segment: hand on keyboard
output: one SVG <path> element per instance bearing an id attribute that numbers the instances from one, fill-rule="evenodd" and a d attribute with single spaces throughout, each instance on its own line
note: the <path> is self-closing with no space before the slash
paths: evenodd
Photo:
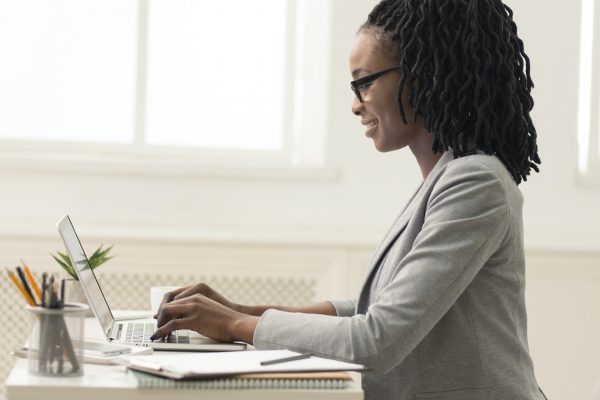
<path id="1" fill-rule="evenodd" d="M 233 310 L 220 303 L 200 294 L 191 295 L 162 305 L 159 311 L 157 323 L 158 330 L 152 335 L 152 339 L 161 338 L 178 329 L 189 329 L 200 333 L 212 339 L 225 342 L 230 342 L 236 340 L 252 341 L 254 330 L 258 321 L 258 317 L 250 316 Z M 236 328 L 240 328 L 240 336 L 236 337 L 232 331 Z"/>

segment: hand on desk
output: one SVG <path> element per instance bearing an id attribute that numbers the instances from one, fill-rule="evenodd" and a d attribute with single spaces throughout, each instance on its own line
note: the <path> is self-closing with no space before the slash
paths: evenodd
<path id="1" fill-rule="evenodd" d="M 235 310 L 235 305 L 206 285 L 201 284 L 179 289 L 166 294 L 156 316 L 158 329 L 152 336 L 152 340 L 167 336 L 171 331 L 179 329 L 191 329 L 213 339 L 227 342 L 239 340 L 252 344 L 255 329 L 258 322 L 258 317 L 245 314 Z"/>

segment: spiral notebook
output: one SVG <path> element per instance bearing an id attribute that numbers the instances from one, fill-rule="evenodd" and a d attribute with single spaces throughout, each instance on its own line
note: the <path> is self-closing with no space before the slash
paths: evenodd
<path id="1" fill-rule="evenodd" d="M 268 374 L 249 374 L 239 375 L 224 379 L 204 380 L 175 380 L 153 375 L 138 371 L 131 370 L 138 383 L 138 388 L 145 389 L 192 389 L 209 390 L 286 389 L 299 389 L 303 390 L 314 389 L 318 390 L 329 389 L 345 389 L 351 386 L 352 380 L 351 376 L 345 372 L 303 373 Z"/>

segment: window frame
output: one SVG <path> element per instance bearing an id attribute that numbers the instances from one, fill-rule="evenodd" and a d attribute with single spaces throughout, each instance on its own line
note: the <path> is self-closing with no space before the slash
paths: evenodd
<path id="1" fill-rule="evenodd" d="M 578 122 L 578 177 L 580 182 L 586 185 L 600 186 L 600 4 L 597 4 L 597 0 L 582 0 L 581 5 L 580 59 Z"/>

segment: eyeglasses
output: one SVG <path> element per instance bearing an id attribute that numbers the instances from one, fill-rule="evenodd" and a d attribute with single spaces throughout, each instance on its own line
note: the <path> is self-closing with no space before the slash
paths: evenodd
<path id="1" fill-rule="evenodd" d="M 351 88 L 354 93 L 360 102 L 363 103 L 364 101 L 361 92 L 366 92 L 371 85 L 375 80 L 388 73 L 395 70 L 396 70 L 402 67 L 399 65 L 394 67 L 393 67 L 371 74 L 350 82 Z"/>

